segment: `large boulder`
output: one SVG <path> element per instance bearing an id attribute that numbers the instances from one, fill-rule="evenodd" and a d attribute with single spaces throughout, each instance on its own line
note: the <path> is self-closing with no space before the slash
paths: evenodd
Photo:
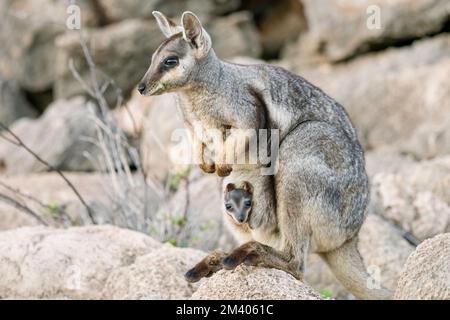
<path id="1" fill-rule="evenodd" d="M 385 147 L 381 147 L 365 152 L 365 164 L 366 170 L 370 178 L 379 173 L 393 173 L 397 172 L 403 168 L 411 165 L 417 162 L 413 156 L 399 152 L 395 147 L 391 146 L 387 146 Z"/>
<path id="2" fill-rule="evenodd" d="M 242 1 L 242 8 L 248 10 L 254 13 L 254 19 L 259 32 L 263 49 L 263 53 L 265 57 L 270 59 L 279 55 L 280 51 L 286 44 L 294 42 L 298 38 L 300 34 L 307 30 L 307 22 L 304 13 L 304 8 L 301 0 L 289 0 L 267 1 L 262 2 L 257 0 L 251 1 Z"/>
<path id="3" fill-rule="evenodd" d="M 363 0 L 359 1 L 349 0 L 303 0 L 306 18 L 308 22 L 308 31 L 306 35 L 301 37 L 299 41 L 299 55 L 303 57 L 322 55 L 326 60 L 337 61 L 348 58 L 360 53 L 389 46 L 396 43 L 401 43 L 440 32 L 449 20 L 450 3 L 446 0 L 411 0 L 401 1 L 379 0 Z M 379 20 L 379 26 L 375 25 Z"/>
<path id="4" fill-rule="evenodd" d="M 213 47 L 218 56 L 225 59 L 240 56 L 246 56 L 256 58 L 261 55 L 262 49 L 258 33 L 249 12 L 238 12 L 225 17 L 214 19 L 208 24 L 205 27 L 211 35 Z"/>
<path id="5" fill-rule="evenodd" d="M 409 256 L 399 281 L 395 294 L 395 299 L 413 299 L 436 300 L 436 299 L 449 300 L 450 296 L 450 234 L 446 233 L 425 241 Z"/>
<path id="6" fill-rule="evenodd" d="M 297 280 L 290 275 L 281 270 L 240 266 L 234 270 L 230 271 L 221 270 L 211 277 L 206 279 L 192 296 L 192 299 L 197 300 L 213 299 L 214 300 L 276 300 L 321 300 L 320 295 L 315 292 L 307 285 Z"/>
<path id="7" fill-rule="evenodd" d="M 134 300 L 139 299 L 189 299 L 200 284 L 189 284 L 184 278 L 184 273 L 188 270 L 205 256 L 204 252 L 198 250 L 186 248 L 175 248 L 170 245 L 166 245 L 146 255 L 138 257 L 133 264 L 114 270 L 109 277 L 103 291 L 103 299 L 130 299 Z"/>
<path id="8" fill-rule="evenodd" d="M 188 10 L 192 11 L 202 19 L 208 18 L 212 15 L 221 15 L 230 12 L 238 7 L 241 1 L 237 0 L 220 1 L 200 0 L 173 0 L 169 1 L 163 0 L 136 0 L 132 1 L 110 0 L 99 0 L 98 3 L 104 15 L 108 21 L 116 21 L 134 18 L 153 18 L 152 13 L 153 10 L 158 10 L 170 17 L 180 16 L 182 12 Z"/>
<path id="9" fill-rule="evenodd" d="M 100 152 L 99 148 L 88 139 L 96 139 L 96 130 L 95 123 L 90 115 L 89 106 L 94 107 L 80 96 L 71 100 L 59 100 L 53 103 L 39 119 L 21 119 L 15 122 L 10 128 L 31 150 L 57 169 L 72 171 L 82 171 L 95 169 L 94 165 L 86 155 L 88 154 L 95 159 Z M 41 172 L 49 169 L 23 148 L 3 140 L 0 144 L 0 162 L 4 163 L 3 171 L 8 174 L 23 174 L 27 172 Z"/>
<path id="10" fill-rule="evenodd" d="M 450 231 L 450 158 L 447 156 L 406 166 L 397 172 L 385 173 L 379 173 L 374 176 L 372 185 L 372 199 L 371 206 L 373 211 L 405 229 L 413 234 L 416 238 L 423 240 L 441 233 Z"/>
<path id="11" fill-rule="evenodd" d="M 159 248 L 161 244 L 143 234 L 110 226 L 93 226 L 91 227 L 73 228 L 62 230 L 41 227 L 25 228 L 9 231 L 0 232 L 0 286 L 0 298 L 33 298 L 38 299 L 49 298 L 94 299 L 100 298 L 107 279 L 113 270 L 133 263 L 137 257 L 151 252 Z"/>
<path id="12" fill-rule="evenodd" d="M 24 117 L 34 117 L 38 114 L 31 106 L 18 86 L 17 82 L 7 81 L 3 80 L 0 75 L 0 123 L 4 125 L 8 126 L 18 119 Z M 0 131 L 2 130 L 0 127 Z"/>
<path id="13" fill-rule="evenodd" d="M 425 159 L 450 152 L 449 126 L 450 118 L 450 88 L 447 84 L 450 80 L 450 50 L 450 36 L 444 33 L 440 36 L 415 42 L 410 46 L 386 50 L 382 52 L 369 54 L 349 62 L 336 65 L 323 65 L 310 68 L 295 66 L 297 60 L 291 60 L 290 67 L 321 88 L 345 107 L 356 127 L 361 141 L 366 149 L 375 149 L 387 145 L 394 146 L 399 152 L 411 154 L 417 159 Z"/>
<path id="14" fill-rule="evenodd" d="M 0 74 L 7 79 L 18 81 L 21 87 L 33 92 L 38 92 L 50 89 L 55 79 L 56 68 L 55 61 L 56 53 L 55 38 L 67 30 L 66 21 L 69 17 L 67 11 L 69 3 L 64 1 L 42 0 L 29 1 L 25 0 L 5 0 L 0 3 L 0 16 L 2 23 L 0 30 L 0 43 L 2 43 L 2 50 L 0 50 Z M 99 22 L 91 1 L 82 0 L 76 2 L 81 11 L 81 22 L 83 26 L 92 26 Z"/>

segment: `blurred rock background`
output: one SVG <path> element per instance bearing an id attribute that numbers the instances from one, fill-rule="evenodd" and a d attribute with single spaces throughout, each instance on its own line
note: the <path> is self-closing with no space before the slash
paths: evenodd
<path id="1" fill-rule="evenodd" d="M 212 37 L 214 49 L 222 59 L 243 63 L 265 62 L 280 65 L 306 78 L 344 105 L 356 127 L 366 151 L 367 169 L 372 183 L 372 195 L 368 218 L 362 229 L 359 246 L 366 263 L 385 286 L 397 291 L 396 298 L 449 298 L 450 276 L 442 254 L 447 254 L 450 246 L 447 235 L 426 243 L 427 247 L 441 246 L 442 250 L 430 249 L 431 253 L 410 255 L 421 242 L 450 231 L 450 1 L 446 0 L 187 0 L 85 0 L 2 0 L 0 4 L 0 186 L 0 230 L 10 230 L 4 238 L 0 237 L 0 247 L 9 248 L 8 239 L 20 238 L 23 243 L 35 233 L 45 233 L 40 224 L 61 228 L 95 224 L 110 224 L 139 231 L 164 243 L 207 251 L 218 248 L 229 249 L 235 245 L 222 223 L 220 179 L 200 172 L 197 168 L 178 164 L 183 151 L 172 137 L 173 131 L 184 127 L 175 96 L 140 97 L 134 88 L 149 66 L 152 54 L 163 38 L 151 14 L 156 9 L 178 20 L 184 10 L 191 10 L 199 16 Z M 147 256 L 128 262 L 106 257 L 101 282 L 92 281 L 86 293 L 64 291 L 64 296 L 55 296 L 61 281 L 35 282 L 28 286 L 20 278 L 0 281 L 0 297 L 95 297 L 122 298 L 189 298 L 197 288 L 186 286 L 173 269 L 173 294 L 160 292 L 151 285 L 165 277 L 156 271 L 152 278 L 144 273 L 147 262 L 157 271 L 160 262 Z M 325 298 L 352 299 L 317 256 L 311 255 L 306 282 Z M 427 285 L 427 275 L 411 272 L 418 256 L 423 264 L 434 260 L 432 268 L 439 271 L 443 280 L 436 285 L 434 277 Z M 197 250 L 172 248 L 181 252 L 177 267 L 182 271 L 202 254 Z M 80 7 L 81 30 L 70 30 L 65 23 L 73 12 L 71 5 Z M 0 250 L 0 270 L 12 270 L 7 261 L 16 261 L 12 250 Z M 207 292 L 221 292 L 210 279 L 194 297 L 208 298 Z M 298 295 L 280 294 L 274 298 L 317 298 L 304 287 Z M 26 275 L 41 258 L 33 255 L 28 266 L 14 265 Z M 246 270 L 240 270 L 234 276 L 218 275 L 223 282 L 239 279 Z M 121 285 L 130 281 L 140 282 L 149 280 L 134 290 Z M 380 15 L 380 29 L 369 25 L 377 11 Z M 75 259 L 90 261 L 81 251 L 74 251 Z M 298 284 L 275 273 L 285 283 L 295 289 Z M 73 232 L 60 230 L 57 234 L 70 239 Z M 256 280 L 265 282 L 268 274 L 254 274 Z M 94 95 L 95 81 L 102 94 L 101 100 Z M 141 254 L 147 254 L 150 245 L 141 243 Z M 258 298 L 268 290 L 252 288 Z M 118 229 L 108 229 L 107 234 L 125 232 Z M 397 288 L 398 278 L 406 288 Z M 86 58 L 86 49 L 95 67 Z M 33 229 L 11 230 L 26 226 Z M 166 252 L 161 259 L 171 259 Z M 423 287 L 415 282 L 419 277 Z"/>

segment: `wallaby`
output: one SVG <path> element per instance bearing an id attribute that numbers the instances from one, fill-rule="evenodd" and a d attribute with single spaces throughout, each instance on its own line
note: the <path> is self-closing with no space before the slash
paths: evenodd
<path id="1" fill-rule="evenodd" d="M 225 207 L 225 211 L 229 217 L 233 219 L 235 224 L 240 225 L 247 223 L 252 210 L 252 200 L 253 194 L 252 190 L 253 188 L 249 182 L 243 180 L 241 188 L 237 188 L 234 183 L 230 183 L 226 185 L 225 190 L 224 197 Z"/>
<path id="2" fill-rule="evenodd" d="M 222 61 L 215 55 L 210 37 L 197 17 L 191 12 L 183 13 L 180 27 L 159 12 L 153 12 L 160 28 L 166 38 L 153 55 L 151 65 L 138 87 L 141 94 L 154 95 L 169 92 L 179 92 L 184 117 L 189 124 L 200 123 L 205 127 L 224 130 L 231 128 L 240 129 L 278 129 L 281 142 L 278 157 L 278 172 L 270 178 L 256 174 L 249 169 L 234 173 L 251 176 L 238 181 L 249 181 L 254 188 L 252 203 L 270 201 L 259 222 L 253 220 L 253 211 L 247 223 L 251 240 L 229 254 L 219 251 L 213 252 L 186 274 L 187 281 L 196 281 L 223 268 L 231 269 L 242 263 L 281 269 L 302 280 L 305 258 L 309 250 L 319 253 L 328 264 L 336 276 L 349 291 L 359 298 L 382 299 L 389 298 L 392 294 L 384 288 L 373 289 L 366 286 L 369 278 L 357 248 L 357 235 L 365 217 L 369 191 L 363 152 L 353 127 L 343 107 L 319 89 L 301 77 L 279 67 L 264 64 L 248 66 L 233 64 Z M 202 169 L 223 176 L 232 175 L 235 167 L 230 164 L 209 162 L 200 164 Z M 201 144 L 198 152 L 202 158 L 205 144 Z"/>
<path id="3" fill-rule="evenodd" d="M 279 235 L 276 216 L 275 194 L 273 176 L 267 175 L 261 175 L 260 171 L 256 168 L 251 170 L 241 167 L 233 166 L 233 172 L 223 180 L 223 195 L 224 205 L 223 209 L 227 223 L 226 225 L 239 243 L 243 243 L 254 240 L 277 247 L 279 243 L 272 243 L 272 240 L 278 240 Z"/>

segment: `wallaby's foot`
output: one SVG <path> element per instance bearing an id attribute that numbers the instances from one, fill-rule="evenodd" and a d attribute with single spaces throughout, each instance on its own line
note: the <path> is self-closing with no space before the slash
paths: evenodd
<path id="1" fill-rule="evenodd" d="M 278 269 L 286 272 L 290 274 L 298 280 L 303 281 L 303 273 L 298 267 L 299 264 L 294 262 L 290 257 L 284 253 L 276 250 L 270 247 L 255 241 L 251 241 L 246 243 L 234 250 L 231 254 L 224 258 L 222 264 L 224 269 L 229 270 L 234 269 L 241 264 L 248 266 L 255 266 Z"/>
<path id="2" fill-rule="evenodd" d="M 203 259 L 185 274 L 186 281 L 193 283 L 198 281 L 204 277 L 209 277 L 218 271 L 222 269 L 222 259 L 228 254 L 220 250 L 216 250 Z"/>
<path id="3" fill-rule="evenodd" d="M 199 165 L 200 169 L 206 173 L 215 173 L 216 171 L 216 167 L 214 163 L 204 163 Z"/>
<path id="4" fill-rule="evenodd" d="M 220 177 L 225 177 L 229 175 L 232 171 L 232 166 L 230 165 L 217 165 L 216 168 L 216 174 Z"/>

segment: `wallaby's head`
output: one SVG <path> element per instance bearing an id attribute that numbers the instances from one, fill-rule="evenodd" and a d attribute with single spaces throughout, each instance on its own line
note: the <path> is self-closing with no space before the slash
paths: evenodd
<path id="1" fill-rule="evenodd" d="M 227 184 L 224 193 L 224 204 L 226 213 L 232 217 L 237 224 L 243 224 L 248 222 L 249 217 L 251 213 L 253 201 L 253 186 L 247 181 L 242 182 L 242 187 L 237 188 L 235 184 L 231 183 Z"/>
<path id="2" fill-rule="evenodd" d="M 181 25 L 178 25 L 159 12 L 154 10 L 153 14 L 157 21 L 159 27 L 166 38 L 154 53 L 151 60 L 151 65 L 138 86 L 138 91 L 144 95 L 156 95 L 181 89 L 188 85 L 188 81 L 192 74 L 198 73 L 199 65 L 199 61 L 203 60 L 208 54 L 211 48 L 211 39 L 207 32 L 204 30 L 200 21 L 194 13 L 188 11 L 184 12 L 181 19 Z"/>

